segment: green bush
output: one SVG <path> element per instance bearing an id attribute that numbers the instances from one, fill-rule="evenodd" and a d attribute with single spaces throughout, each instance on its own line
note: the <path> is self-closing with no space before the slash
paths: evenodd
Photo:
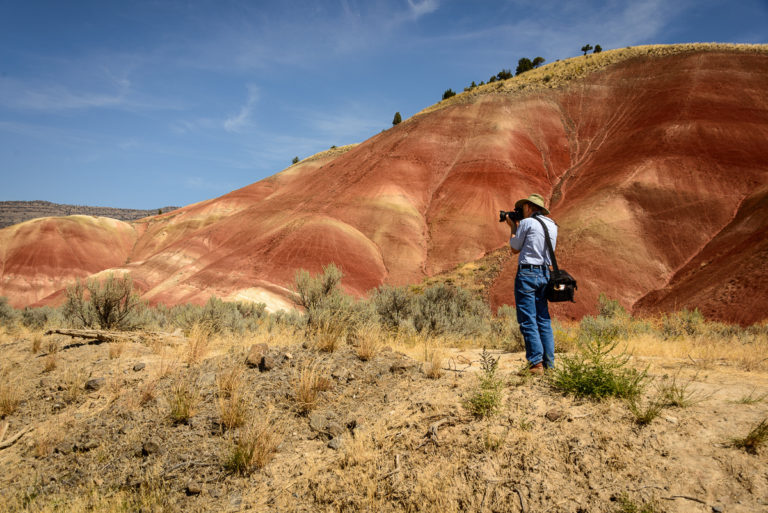
<path id="1" fill-rule="evenodd" d="M 695 337 L 701 335 L 705 326 L 705 321 L 703 316 L 696 308 L 692 311 L 683 308 L 683 310 L 669 314 L 664 315 L 662 319 L 662 333 L 665 339 L 674 339 L 684 337 Z"/>
<path id="2" fill-rule="evenodd" d="M 445 100 L 456 95 L 456 93 L 450 88 L 445 91 L 444 92 L 442 96 L 442 100 Z"/>
<path id="3" fill-rule="evenodd" d="M 18 318 L 18 313 L 8 302 L 7 297 L 0 297 L 0 323 L 4 326 L 11 326 L 15 324 Z"/>
<path id="4" fill-rule="evenodd" d="M 42 329 L 50 325 L 62 323 L 62 316 L 60 311 L 48 306 L 34 308 L 28 307 L 21 312 L 21 321 L 24 326 L 33 329 Z"/>
<path id="5" fill-rule="evenodd" d="M 63 308 L 64 318 L 72 325 L 92 328 L 97 326 L 103 329 L 115 329 L 124 330 L 136 327 L 136 313 L 142 306 L 137 294 L 133 292 L 132 280 L 129 274 L 118 277 L 111 273 L 104 280 L 92 279 L 88 280 L 84 283 L 80 280 L 66 288 L 67 299 Z M 85 299 L 86 289 L 89 297 Z"/>
<path id="6" fill-rule="evenodd" d="M 407 287 L 394 287 L 386 285 L 382 285 L 376 289 L 371 296 L 370 301 L 379 317 L 381 325 L 389 329 L 396 330 L 406 323 L 412 313 L 412 297 L 409 293 Z"/>
<path id="7" fill-rule="evenodd" d="M 623 352 L 615 353 L 619 341 L 609 334 L 597 334 L 593 339 L 579 341 L 576 354 L 562 356 L 561 362 L 551 374 L 551 383 L 557 388 L 577 396 L 599 399 L 610 397 L 633 399 L 639 396 L 644 389 L 648 371 L 640 372 L 628 366 L 629 356 Z"/>
<path id="8" fill-rule="evenodd" d="M 469 292 L 459 287 L 444 283 L 440 283 L 426 289 L 422 295 L 418 296 L 414 299 L 412 322 L 417 331 L 431 335 L 449 334 L 464 335 L 477 335 L 487 333 L 490 326 L 490 312 L 486 304 L 478 299 L 474 299 Z"/>
<path id="9" fill-rule="evenodd" d="M 515 74 L 519 75 L 534 68 L 532 61 L 528 58 L 524 57 L 524 58 L 519 59 Z"/>

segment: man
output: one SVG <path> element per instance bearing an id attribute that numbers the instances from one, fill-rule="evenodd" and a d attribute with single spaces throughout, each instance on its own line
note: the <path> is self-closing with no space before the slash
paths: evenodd
<path id="1" fill-rule="evenodd" d="M 510 247 L 513 253 L 519 254 L 518 269 L 515 281 L 515 296 L 517 319 L 525 342 L 526 356 L 531 374 L 540 374 L 554 367 L 554 340 L 546 296 L 546 287 L 550 274 L 551 258 L 546 244 L 544 228 L 534 216 L 546 223 L 553 250 L 555 249 L 558 229 L 554 221 L 546 217 L 550 212 L 545 206 L 544 198 L 538 194 L 533 194 L 515 203 L 515 208 L 522 208 L 524 218 L 519 221 L 512 221 L 507 215 L 506 220 L 511 229 Z"/>

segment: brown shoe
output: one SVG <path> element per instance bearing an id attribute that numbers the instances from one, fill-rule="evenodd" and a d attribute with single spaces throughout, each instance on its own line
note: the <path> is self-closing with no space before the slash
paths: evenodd
<path id="1" fill-rule="evenodd" d="M 529 371 L 530 374 L 543 374 L 544 372 L 543 364 L 541 362 L 534 365 L 530 366 Z"/>

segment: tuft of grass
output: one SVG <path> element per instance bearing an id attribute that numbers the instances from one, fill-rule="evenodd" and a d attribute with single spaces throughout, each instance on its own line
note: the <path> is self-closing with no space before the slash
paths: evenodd
<path id="1" fill-rule="evenodd" d="M 275 425 L 275 421 L 270 412 L 265 415 L 249 423 L 246 427 L 241 429 L 238 435 L 225 458 L 224 465 L 227 470 L 243 475 L 247 475 L 257 469 L 262 469 L 270 462 L 282 441 L 281 427 Z"/>
<path id="2" fill-rule="evenodd" d="M 357 338 L 356 355 L 363 361 L 368 361 L 374 358 L 379 351 L 381 346 L 381 333 L 377 324 L 371 324 L 369 325 L 365 325 L 358 333 Z"/>
<path id="3" fill-rule="evenodd" d="M 627 404 L 628 408 L 634 417 L 637 424 L 642 425 L 648 425 L 656 418 L 657 418 L 665 406 L 663 397 L 658 396 L 648 400 L 643 404 L 637 396 L 627 400 Z"/>
<path id="4" fill-rule="evenodd" d="M 186 362 L 191 365 L 197 364 L 205 358 L 209 351 L 210 341 L 213 332 L 211 326 L 203 321 L 195 324 L 190 331 L 186 349 Z"/>
<path id="5" fill-rule="evenodd" d="M 157 386 L 159 382 L 159 378 L 151 378 L 142 383 L 142 384 L 139 388 L 138 401 L 139 405 L 143 406 L 148 403 L 155 399 L 157 395 Z"/>
<path id="6" fill-rule="evenodd" d="M 747 395 L 742 397 L 735 402 L 739 404 L 755 404 L 764 401 L 768 396 L 768 392 L 760 395 L 755 395 L 756 389 L 754 389 Z"/>
<path id="7" fill-rule="evenodd" d="M 494 358 L 484 347 L 481 356 L 481 371 L 479 378 L 477 390 L 464 402 L 464 406 L 474 415 L 481 418 L 487 417 L 496 413 L 501 405 L 503 381 L 497 377 L 498 363 L 499 358 Z"/>
<path id="8" fill-rule="evenodd" d="M 428 351 L 426 361 L 424 367 L 424 371 L 426 376 L 431 379 L 439 379 L 443 374 L 443 366 L 444 356 L 442 350 L 434 348 L 430 351 Z"/>
<path id="9" fill-rule="evenodd" d="M 653 503 L 647 503 L 639 505 L 625 494 L 624 494 L 618 498 L 618 502 L 619 508 L 616 513 L 656 513 L 657 509 Z"/>
<path id="10" fill-rule="evenodd" d="M 247 411 L 247 404 L 245 395 L 243 389 L 243 378 L 245 370 L 242 365 L 235 365 L 229 369 L 220 373 L 217 377 L 217 381 L 219 390 L 218 397 L 218 402 L 221 426 L 228 430 L 230 430 L 243 425 L 246 419 Z"/>
<path id="11" fill-rule="evenodd" d="M 177 376 L 172 385 L 168 394 L 169 410 L 169 415 L 172 421 L 177 424 L 182 423 L 186 423 L 190 418 L 196 414 L 197 406 L 201 398 L 197 381 L 188 376 Z"/>
<path id="12" fill-rule="evenodd" d="M 661 383 L 657 385 L 660 401 L 663 407 L 674 407 L 685 408 L 702 401 L 704 397 L 696 391 L 691 390 L 691 385 L 696 378 L 683 382 L 678 382 L 679 372 L 670 379 L 664 379 Z"/>
<path id="13" fill-rule="evenodd" d="M 8 376 L 3 376 L 0 385 L 0 419 L 15 412 L 19 405 L 22 397 L 21 388 L 13 381 L 8 378 Z"/>
<path id="14" fill-rule="evenodd" d="M 89 375 L 84 369 L 76 369 L 68 368 L 64 377 L 64 400 L 68 403 L 72 403 L 77 401 L 84 391 L 84 387 Z"/>
<path id="15" fill-rule="evenodd" d="M 294 381 L 294 394 L 296 402 L 300 412 L 305 413 L 313 409 L 319 398 L 319 392 L 321 388 L 326 388 L 328 380 L 323 380 L 318 370 L 318 366 L 317 361 L 303 365 Z"/>
<path id="16" fill-rule="evenodd" d="M 31 350 L 32 354 L 36 354 L 40 352 L 42 346 L 43 338 L 42 333 L 38 332 L 32 336 L 31 346 Z"/>
<path id="17" fill-rule="evenodd" d="M 577 396 L 594 398 L 599 400 L 608 397 L 631 399 L 638 397 L 644 389 L 648 370 L 640 372 L 628 366 L 630 356 L 623 351 L 617 352 L 618 340 L 613 336 L 604 332 L 578 344 L 579 348 L 576 354 L 562 356 L 560 365 L 550 373 L 552 385 L 559 389 Z"/>
<path id="18" fill-rule="evenodd" d="M 768 417 L 762 421 L 748 433 L 746 437 L 742 438 L 735 438 L 731 440 L 732 446 L 745 449 L 748 452 L 752 454 L 757 454 L 758 450 L 768 442 Z"/>
<path id="19" fill-rule="evenodd" d="M 109 359 L 116 359 L 121 357 L 125 350 L 127 343 L 123 340 L 110 344 L 108 353 Z"/>

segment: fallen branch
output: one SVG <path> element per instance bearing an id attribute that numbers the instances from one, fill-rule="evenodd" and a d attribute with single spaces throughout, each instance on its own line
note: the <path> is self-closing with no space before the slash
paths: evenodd
<path id="1" fill-rule="evenodd" d="M 57 329 L 45 331 L 45 335 L 51 335 L 55 334 L 68 336 L 74 338 L 80 338 L 93 340 L 97 340 L 101 342 L 114 342 L 126 340 L 134 342 L 142 342 L 147 339 L 153 338 L 170 339 L 179 341 L 183 340 L 183 336 L 179 336 L 165 332 L 132 332 L 90 329 Z"/>
<path id="2" fill-rule="evenodd" d="M 0 442 L 0 449 L 4 449 L 11 446 L 23 436 L 23 435 L 34 428 L 31 426 L 27 426 L 19 431 L 19 432 L 8 439 L 4 441 Z"/>

